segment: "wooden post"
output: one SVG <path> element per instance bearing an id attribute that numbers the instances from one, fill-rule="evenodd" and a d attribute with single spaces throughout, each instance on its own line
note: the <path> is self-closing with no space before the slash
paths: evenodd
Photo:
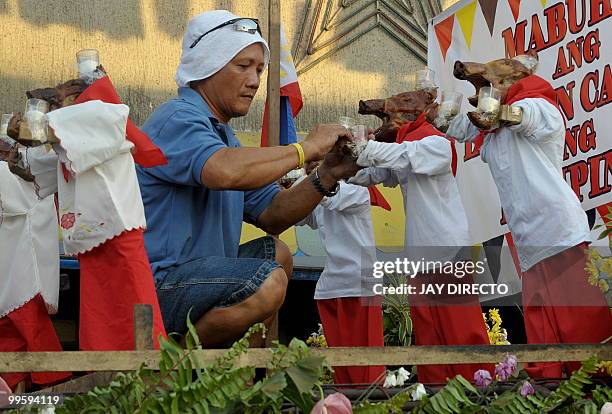
<path id="1" fill-rule="evenodd" d="M 153 314 L 152 305 L 148 304 L 134 304 L 134 328 L 135 350 L 150 350 L 154 349 L 153 344 Z"/>
<path id="2" fill-rule="evenodd" d="M 270 50 L 270 60 L 268 70 L 268 82 L 267 97 L 269 110 L 268 111 L 268 147 L 277 146 L 280 142 L 280 57 L 281 53 L 280 48 L 280 21 L 281 9 L 280 0 L 269 0 L 268 13 L 268 42 Z"/>

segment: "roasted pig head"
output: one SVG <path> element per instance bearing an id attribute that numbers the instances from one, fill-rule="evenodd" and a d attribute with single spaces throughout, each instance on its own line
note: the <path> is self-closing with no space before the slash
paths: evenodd
<path id="1" fill-rule="evenodd" d="M 501 94 L 501 103 L 505 102 L 506 96 L 509 88 L 518 81 L 531 75 L 535 72 L 538 63 L 537 54 L 531 53 L 527 55 L 521 55 L 511 59 L 507 58 L 494 60 L 487 63 L 465 62 L 455 61 L 453 75 L 460 80 L 466 80 L 472 84 L 475 88 L 475 94 L 467 99 L 473 107 L 478 107 L 478 98 L 481 87 L 492 86 L 499 90 Z M 489 115 L 478 112 L 469 112 L 467 115 L 474 125 L 483 130 L 489 130 L 495 127 L 498 121 Z"/>
<path id="2" fill-rule="evenodd" d="M 511 59 L 507 58 L 494 60 L 487 63 L 465 62 L 459 61 L 455 61 L 453 74 L 456 79 L 469 81 L 475 88 L 475 94 L 467 99 L 473 107 L 477 107 L 478 103 L 478 95 L 481 88 L 487 86 L 493 86 L 501 91 L 502 102 L 504 101 L 507 91 L 513 84 L 526 77 L 534 73 L 538 63 L 536 54 L 531 54 L 527 55 L 521 55 Z"/>
<path id="3" fill-rule="evenodd" d="M 395 142 L 397 133 L 401 126 L 408 122 L 416 120 L 419 115 L 431 107 L 435 106 L 436 90 L 431 89 L 429 90 L 421 90 L 401 93 L 385 99 L 373 99 L 359 102 L 359 109 L 358 113 L 364 115 L 374 115 L 381 119 L 383 123 L 378 129 L 374 131 L 375 139 L 383 142 Z"/>
<path id="4" fill-rule="evenodd" d="M 50 111 L 52 111 L 67 106 L 74 105 L 76 98 L 89 86 L 83 79 L 74 79 L 53 88 L 41 88 L 26 92 L 27 97 L 30 98 L 42 99 L 48 102 L 50 107 Z"/>

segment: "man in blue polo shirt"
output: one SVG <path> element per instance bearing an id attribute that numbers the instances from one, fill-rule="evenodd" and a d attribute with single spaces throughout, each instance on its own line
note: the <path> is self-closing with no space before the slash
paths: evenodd
<path id="1" fill-rule="evenodd" d="M 162 150 L 168 159 L 168 165 L 137 170 L 148 224 L 145 241 L 155 278 L 160 305 L 167 331 L 185 334 L 188 311 L 204 345 L 209 347 L 224 346 L 238 338 L 255 322 L 269 323 L 283 302 L 292 267 L 291 255 L 286 245 L 272 237 L 264 237 L 239 246 L 242 221 L 250 222 L 270 234 L 279 234 L 308 215 L 324 196 L 333 195 L 339 179 L 353 176 L 358 167 L 336 150 L 332 151 L 338 139 L 349 137 L 348 131 L 337 125 L 318 125 L 301 144 L 268 148 L 242 148 L 228 122 L 232 118 L 246 115 L 260 84 L 260 78 L 268 62 L 269 51 L 256 20 L 238 17 L 226 11 L 218 10 L 198 15 L 190 21 L 182 43 L 183 52 L 176 76 L 179 96 L 163 104 L 148 118 L 143 129 Z M 276 181 L 289 171 L 309 160 L 325 159 L 320 167 L 306 180 L 288 190 L 281 191 Z"/>

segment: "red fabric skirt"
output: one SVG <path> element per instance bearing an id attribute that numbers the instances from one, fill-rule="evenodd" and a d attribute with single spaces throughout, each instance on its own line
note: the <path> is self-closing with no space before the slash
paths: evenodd
<path id="1" fill-rule="evenodd" d="M 153 308 L 153 341 L 156 349 L 159 348 L 158 335 L 166 336 L 159 307 L 154 281 L 144 244 L 143 233 L 140 229 L 125 232 L 90 251 L 78 256 L 80 267 L 80 309 L 79 342 L 81 350 L 131 350 L 135 349 L 133 308 L 134 304 L 151 304 Z"/>
<path id="2" fill-rule="evenodd" d="M 585 269 L 587 261 L 585 250 L 588 244 L 582 243 L 538 263 L 523 274 L 523 304 L 528 344 L 599 343 L 612 335 L 612 314 L 599 288 L 589 284 Z M 563 364 L 569 373 L 579 368 L 580 364 L 576 362 L 564 363 L 544 363 L 530 364 L 527 370 L 532 377 L 561 377 Z"/>
<path id="3" fill-rule="evenodd" d="M 316 301 L 326 340 L 330 347 L 359 347 L 363 346 L 374 347 L 380 347 L 384 346 L 382 311 L 379 299 L 355 297 L 345 297 Z M 353 367 L 334 367 L 334 381 L 338 384 L 371 384 L 384 378 L 385 366 L 355 366 Z"/>
<path id="4" fill-rule="evenodd" d="M 0 319 L 0 352 L 29 352 L 62 351 L 62 348 L 49 316 L 42 296 L 38 294 L 24 305 Z M 62 372 L 44 373 L 4 373 L 0 375 L 13 390 L 19 382 L 28 381 L 43 386 L 50 385 L 66 379 L 72 375 L 68 372 Z"/>
<path id="5" fill-rule="evenodd" d="M 416 346 L 435 345 L 490 345 L 478 296 L 474 295 L 453 295 L 449 296 L 437 295 L 411 295 L 411 315 Z M 446 379 L 461 375 L 469 381 L 473 381 L 475 370 L 486 369 L 493 374 L 494 364 L 437 364 L 435 365 L 421 365 L 417 367 L 419 383 L 445 383 Z M 474 280 L 469 276 L 459 279 L 451 275 L 424 275 L 420 274 L 409 283 L 416 288 L 416 292 L 421 292 L 422 284 L 458 284 L 462 283 L 471 284 Z"/>

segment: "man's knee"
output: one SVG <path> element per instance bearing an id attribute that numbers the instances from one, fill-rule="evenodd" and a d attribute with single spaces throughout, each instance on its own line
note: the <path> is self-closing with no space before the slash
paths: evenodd
<path id="1" fill-rule="evenodd" d="M 276 268 L 271 273 L 255 294 L 251 297 L 256 304 L 256 307 L 266 318 L 273 315 L 282 305 L 284 301 L 288 282 L 287 276 L 283 268 Z"/>
<path id="2" fill-rule="evenodd" d="M 282 265 L 287 279 L 291 279 L 293 268 L 293 256 L 288 246 L 284 242 L 277 238 L 275 238 L 275 261 L 281 265 Z"/>

